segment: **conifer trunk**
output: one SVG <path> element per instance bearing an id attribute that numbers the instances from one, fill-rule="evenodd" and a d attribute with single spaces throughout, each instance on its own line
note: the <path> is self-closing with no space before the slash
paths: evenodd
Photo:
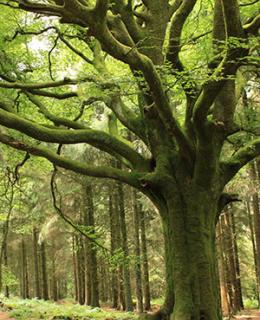
<path id="1" fill-rule="evenodd" d="M 38 251 L 38 233 L 36 227 L 33 227 L 33 254 L 34 272 L 34 285 L 35 297 L 40 298 L 41 298 L 40 289 L 40 281 L 39 270 Z"/>
<path id="2" fill-rule="evenodd" d="M 259 201 L 259 197 L 256 189 L 253 187 L 252 200 L 253 223 L 254 229 L 255 244 L 256 254 L 255 256 L 256 258 L 257 281 L 257 283 L 260 288 L 260 214 Z M 253 162 L 250 166 L 250 176 L 255 187 L 257 183 L 257 174 L 256 169 L 254 164 Z"/>
<path id="3" fill-rule="evenodd" d="M 140 211 L 141 217 L 140 221 L 141 235 L 141 241 L 142 261 L 143 279 L 143 283 L 144 303 L 144 309 L 148 312 L 151 308 L 151 296 L 150 292 L 149 273 L 148 255 L 147 251 L 146 230 L 145 218 L 145 214 L 141 209 Z"/>
<path id="4" fill-rule="evenodd" d="M 130 274 L 129 266 L 128 261 L 129 257 L 128 242 L 126 225 L 125 214 L 125 210 L 123 185 L 120 181 L 117 185 L 118 191 L 118 201 L 119 209 L 120 227 L 121 233 L 122 247 L 124 255 L 123 272 L 124 283 L 125 303 L 126 307 L 126 311 L 133 311 L 133 305 L 131 289 Z"/>
<path id="5" fill-rule="evenodd" d="M 137 306 L 137 310 L 139 313 L 143 312 L 143 300 L 142 283 L 142 279 L 141 260 L 140 239 L 140 216 L 139 218 L 140 212 L 139 205 L 137 199 L 137 195 L 136 190 L 133 190 L 133 217 L 134 227 L 135 249 L 135 274 L 136 290 Z"/>
<path id="6" fill-rule="evenodd" d="M 110 239 L 111 255 L 113 256 L 119 248 L 120 246 L 120 232 L 119 227 L 118 212 L 114 194 L 111 186 L 109 189 L 109 205 L 110 227 Z M 118 307 L 119 293 L 118 282 L 118 267 L 115 263 L 115 265 L 112 265 L 111 277 L 112 295 L 112 308 L 113 308 L 117 309 Z"/>
<path id="7" fill-rule="evenodd" d="M 47 269 L 46 252 L 45 242 L 43 241 L 42 241 L 40 246 L 41 260 L 41 264 L 42 282 L 42 296 L 44 300 L 49 300 L 48 284 Z"/>

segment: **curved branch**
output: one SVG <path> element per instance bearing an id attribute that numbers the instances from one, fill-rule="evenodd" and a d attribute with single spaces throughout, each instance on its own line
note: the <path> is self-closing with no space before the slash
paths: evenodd
<path id="1" fill-rule="evenodd" d="M 26 90 L 34 95 L 42 96 L 47 97 L 54 98 L 59 100 L 63 100 L 75 97 L 78 97 L 78 93 L 74 91 L 63 93 L 56 93 L 45 90 L 37 89 Z"/>
<path id="2" fill-rule="evenodd" d="M 68 85 L 75 85 L 82 82 L 88 82 L 86 81 L 94 82 L 98 82 L 97 78 L 93 76 L 87 76 L 89 77 L 84 77 L 84 79 L 75 79 L 65 78 L 62 80 L 48 82 L 36 83 L 30 83 L 10 82 L 0 82 L 0 88 L 11 89 L 32 90 L 50 88 L 54 88 L 63 86 Z"/>
<path id="3" fill-rule="evenodd" d="M 135 172 L 131 173 L 118 169 L 112 167 L 102 166 L 91 166 L 81 162 L 65 158 L 52 151 L 48 148 L 37 145 L 30 145 L 23 142 L 15 139 L 5 134 L 0 133 L 0 141 L 5 144 L 10 146 L 15 149 L 25 151 L 32 155 L 45 158 L 58 166 L 71 171 L 85 175 L 100 178 L 108 178 L 124 182 L 138 189 L 143 189 L 140 185 L 139 180 L 143 175 L 140 173 Z"/>
<path id="4" fill-rule="evenodd" d="M 49 4 L 37 3 L 32 3 L 31 1 L 27 0 L 18 0 L 17 3 L 19 4 L 19 8 L 23 9 L 24 10 L 32 12 L 37 13 L 48 15 L 62 16 L 63 12 L 63 6 L 53 5 Z"/>
<path id="5" fill-rule="evenodd" d="M 231 180 L 240 169 L 252 160 L 260 155 L 260 138 L 258 138 L 251 141 L 241 148 L 227 161 L 222 163 L 223 174 L 224 182 L 226 183 Z"/>
<path id="6" fill-rule="evenodd" d="M 260 27 L 260 14 L 257 15 L 257 16 L 253 18 L 251 22 L 250 22 L 245 25 L 244 24 L 244 29 L 247 33 L 252 34 L 257 36 L 258 35 L 258 31 Z"/>
<path id="7" fill-rule="evenodd" d="M 129 146 L 116 138 L 104 132 L 90 129 L 71 130 L 61 129 L 51 129 L 20 117 L 14 114 L 1 109 L 0 110 L 0 124 L 9 128 L 12 128 L 40 141 L 63 144 L 87 143 L 93 146 L 112 155 L 116 154 L 120 155 L 126 159 L 136 168 L 142 168 L 143 171 L 148 165 L 147 161 L 139 154 Z"/>
<path id="8" fill-rule="evenodd" d="M 40 113 L 42 113 L 45 117 L 47 119 L 53 122 L 55 125 L 60 126 L 60 125 L 64 126 L 68 128 L 77 129 L 90 129 L 84 125 L 68 119 L 56 116 L 50 112 L 49 111 L 38 99 L 30 94 L 26 93 L 26 94 L 30 101 L 38 107 Z"/>

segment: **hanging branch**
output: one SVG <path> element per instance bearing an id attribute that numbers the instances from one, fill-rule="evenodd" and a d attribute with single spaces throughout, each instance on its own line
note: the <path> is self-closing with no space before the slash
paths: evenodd
<path id="1" fill-rule="evenodd" d="M 55 164 L 53 164 L 53 172 L 51 178 L 50 184 L 53 203 L 54 208 L 60 217 L 69 225 L 75 230 L 85 237 L 90 241 L 100 248 L 105 252 L 105 253 L 110 251 L 95 239 L 90 236 L 87 232 L 81 229 L 79 225 L 75 224 L 67 215 L 65 215 L 61 208 L 61 196 L 60 199 L 60 203 L 59 205 L 57 199 L 57 195 L 56 195 L 58 190 L 56 182 L 56 178 L 58 171 L 58 170 Z M 61 143 L 58 147 L 57 154 L 60 155 L 61 153 L 62 145 Z"/>
<path id="2" fill-rule="evenodd" d="M 48 53 L 48 65 L 50 77 L 53 81 L 55 81 L 54 76 L 53 78 L 52 67 L 51 55 L 52 53 L 55 49 L 58 43 L 59 37 L 58 35 L 55 39 L 54 43 L 51 49 Z"/>

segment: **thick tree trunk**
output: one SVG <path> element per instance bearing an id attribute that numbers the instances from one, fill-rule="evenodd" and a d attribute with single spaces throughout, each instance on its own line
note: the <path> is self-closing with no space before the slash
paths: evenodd
<path id="1" fill-rule="evenodd" d="M 166 271 L 167 277 L 171 282 L 171 287 L 168 288 L 168 300 L 172 294 L 174 306 L 171 316 L 171 320 L 221 320 L 221 313 L 219 300 L 218 279 L 217 274 L 215 244 L 215 225 L 217 210 L 217 204 L 216 197 L 205 192 L 200 193 L 196 191 L 188 193 L 186 199 L 176 196 L 172 197 L 173 188 L 169 188 L 169 192 L 164 193 L 164 199 L 167 199 L 167 205 L 160 209 L 163 222 L 163 228 L 165 237 L 166 255 Z"/>

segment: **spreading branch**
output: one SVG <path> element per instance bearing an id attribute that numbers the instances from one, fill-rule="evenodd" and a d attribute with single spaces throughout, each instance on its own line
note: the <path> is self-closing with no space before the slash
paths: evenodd
<path id="1" fill-rule="evenodd" d="M 38 124 L 20 117 L 13 113 L 0 109 L 0 124 L 19 131 L 31 137 L 40 141 L 55 143 L 64 144 L 87 143 L 101 150 L 114 155 L 114 153 L 120 155 L 126 159 L 135 167 L 144 169 L 147 168 L 147 161 L 129 146 L 116 138 L 102 131 L 87 129 L 75 130 L 55 129 L 51 129 Z"/>
<path id="2" fill-rule="evenodd" d="M 59 156 L 56 152 L 52 151 L 48 148 L 38 145 L 34 145 L 21 141 L 3 133 L 0 133 L 0 141 L 5 144 L 12 147 L 12 148 L 30 153 L 31 155 L 41 157 L 46 159 L 60 167 L 74 172 L 93 177 L 102 178 L 107 178 L 119 181 L 124 182 L 136 188 L 141 189 L 142 188 L 139 182 L 143 176 L 142 174 L 135 172 L 131 173 L 116 168 L 104 166 L 94 166 L 88 165 L 82 162 L 69 159 L 62 156 Z"/>
<path id="3" fill-rule="evenodd" d="M 240 169 L 255 158 L 259 156 L 260 154 L 260 137 L 249 142 L 244 146 L 239 149 L 229 160 L 222 163 L 223 176 L 224 182 L 225 184 L 233 178 Z"/>

